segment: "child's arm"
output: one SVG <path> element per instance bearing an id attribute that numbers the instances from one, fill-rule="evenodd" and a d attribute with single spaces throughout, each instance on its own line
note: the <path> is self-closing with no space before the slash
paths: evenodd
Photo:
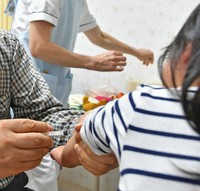
<path id="1" fill-rule="evenodd" d="M 51 151 L 51 155 L 53 159 L 54 159 L 62 166 L 68 167 L 70 168 L 74 167 L 78 165 L 81 165 L 86 169 L 93 174 L 98 176 L 106 173 L 112 169 L 116 168 L 118 166 L 118 162 L 114 154 L 113 153 L 106 155 L 97 155 L 90 150 L 90 149 L 82 140 L 79 132 L 83 123 L 84 119 L 89 112 L 87 112 L 87 113 L 80 117 L 80 119 L 75 129 L 76 129 L 76 133 L 70 139 L 66 144 L 65 146 L 61 146 L 56 148 Z M 75 150 L 74 148 L 75 145 Z"/>
<path id="2" fill-rule="evenodd" d="M 67 145 L 61 146 L 56 148 L 51 151 L 51 157 L 55 160 L 62 166 L 70 168 L 75 167 L 81 164 L 79 160 L 78 156 L 75 151 L 74 149 L 75 141 L 75 133 L 69 140 L 66 144 Z"/>
<path id="3" fill-rule="evenodd" d="M 60 161 L 62 166 L 68 167 L 70 168 L 75 167 L 79 165 L 81 165 L 79 158 L 74 148 L 75 144 L 80 142 L 81 140 L 81 138 L 79 132 L 82 126 L 86 116 L 87 116 L 90 111 L 87 112 L 79 118 L 78 122 L 75 128 L 76 130 L 72 137 L 69 140 L 63 148 L 63 150 L 61 147 L 62 153 L 58 154 L 60 155 Z M 79 139 L 76 138 L 79 137 Z"/>
<path id="4" fill-rule="evenodd" d="M 76 128 L 75 128 L 76 130 L 74 134 L 68 141 L 64 146 L 62 146 L 55 148 L 51 151 L 51 157 L 55 160 L 62 166 L 70 168 L 77 167 L 75 166 L 81 165 L 79 158 L 74 148 L 74 145 L 79 142 L 81 141 L 81 139 L 79 133 L 80 130 L 83 123 L 85 119 L 85 118 L 90 111 L 87 112 L 79 118 Z M 75 138 L 76 136 L 80 138 L 79 139 Z"/>

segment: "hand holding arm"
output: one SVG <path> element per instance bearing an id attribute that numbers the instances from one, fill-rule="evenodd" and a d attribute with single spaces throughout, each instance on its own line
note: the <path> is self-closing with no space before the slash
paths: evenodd
<path id="1" fill-rule="evenodd" d="M 46 155 L 49 151 L 49 149 L 53 144 L 52 140 L 48 137 L 42 134 L 42 133 L 53 129 L 51 126 L 45 123 L 26 119 L 11 119 L 9 120 L 1 120 L 0 123 L 0 178 L 6 177 L 17 174 L 24 171 L 29 170 L 39 165 L 44 155 Z"/>
<path id="2" fill-rule="evenodd" d="M 94 154 L 88 146 L 82 141 L 81 141 L 77 144 L 75 144 L 74 148 L 76 151 L 77 156 L 78 154 L 79 160 L 80 162 L 83 167 L 94 175 L 99 176 L 104 174 L 117 167 L 118 167 L 118 162 L 114 154 L 102 155 L 98 155 Z"/>
<path id="3" fill-rule="evenodd" d="M 76 144 L 75 143 L 74 148 L 81 164 L 84 168 L 93 174 L 97 176 L 103 175 L 104 174 L 117 167 L 118 167 L 118 162 L 116 157 L 113 153 L 105 155 L 98 155 L 93 152 L 82 140 L 80 134 L 81 133 L 77 133 L 75 136 L 75 140 Z M 84 121 L 87 116 L 92 110 L 90 110 L 80 117 L 79 121 L 76 127 L 76 131 L 78 132 L 80 132 L 80 130 Z"/>
<path id="4" fill-rule="evenodd" d="M 82 165 L 83 167 L 94 175 L 98 176 L 102 175 L 115 168 L 119 165 L 116 158 L 114 154 L 104 155 L 97 155 L 92 152 L 89 148 L 83 141 L 79 141 L 79 143 L 75 144 L 74 145 L 75 136 L 73 136 L 68 142 L 65 146 L 61 146 L 56 148 L 51 151 L 51 155 L 53 159 L 57 161 L 61 166 L 64 166 L 70 168 L 75 167 L 79 165 Z"/>
<path id="5" fill-rule="evenodd" d="M 76 134 L 73 135 L 71 139 L 67 142 L 65 146 L 63 146 L 56 148 L 51 151 L 51 155 L 53 159 L 57 161 L 60 165 L 67 167 L 74 167 L 78 165 L 81 165 L 87 170 L 93 174 L 98 176 L 106 173 L 112 169 L 117 168 L 118 164 L 117 160 L 114 154 L 104 155 L 97 155 L 91 151 L 91 150 L 81 139 L 79 132 L 82 124 L 85 118 L 90 111 L 81 116 L 79 122 L 76 127 Z"/>

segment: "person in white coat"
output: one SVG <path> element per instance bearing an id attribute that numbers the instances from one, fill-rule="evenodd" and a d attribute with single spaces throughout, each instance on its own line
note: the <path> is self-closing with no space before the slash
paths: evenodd
<path id="1" fill-rule="evenodd" d="M 126 59 L 122 52 L 135 56 L 146 64 L 153 62 L 153 52 L 146 49 L 137 49 L 121 42 L 101 30 L 96 21 L 89 11 L 86 0 L 42 0 L 38 1 L 34 0 L 33 1 L 29 0 L 21 1 L 23 0 L 11 0 L 15 1 L 16 7 L 11 29 L 12 32 L 15 33 L 22 42 L 32 58 L 38 70 L 43 74 L 51 89 L 53 94 L 65 105 L 67 104 L 68 96 L 71 89 L 72 75 L 69 67 L 82 68 L 99 71 L 122 71 L 124 66 L 126 65 Z M 93 56 L 84 55 L 73 53 L 73 51 L 78 32 L 83 32 L 91 42 L 103 48 L 115 51 L 109 51 L 99 55 Z"/>
<path id="2" fill-rule="evenodd" d="M 7 12 L 11 6 L 14 11 L 11 31 L 18 36 L 35 64 L 36 69 L 41 72 L 50 87 L 52 94 L 56 97 L 66 106 L 71 89 L 73 75 L 72 74 L 69 67 L 82 68 L 99 71 L 123 71 L 123 69 L 126 64 L 126 57 L 122 54 L 125 53 L 135 56 L 145 64 L 153 63 L 154 58 L 153 51 L 146 49 L 137 49 L 119 41 L 101 30 L 97 24 L 95 19 L 89 11 L 86 0 L 14 0 L 10 0 Z M 60 167 L 47 155 L 43 160 L 40 166 L 31 171 L 30 184 L 32 180 L 34 190 L 41 191 L 57 191 L 57 178 L 59 174 Z M 84 32 L 84 33 L 92 43 L 108 50 L 107 52 L 94 56 L 85 55 L 74 53 L 73 51 L 78 32 Z"/>

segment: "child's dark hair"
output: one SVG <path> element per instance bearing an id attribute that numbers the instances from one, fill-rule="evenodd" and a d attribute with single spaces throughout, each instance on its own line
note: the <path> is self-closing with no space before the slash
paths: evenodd
<path id="1" fill-rule="evenodd" d="M 166 85 L 162 77 L 162 70 L 164 62 L 169 59 L 171 63 L 171 67 L 172 79 L 174 87 L 176 87 L 174 71 L 175 71 L 176 65 L 185 47 L 190 43 L 192 47 L 191 55 L 188 62 L 188 66 L 182 86 L 182 95 L 180 95 L 181 100 L 186 117 L 194 129 L 200 134 L 200 87 L 197 91 L 192 99 L 188 99 L 188 93 L 189 95 L 188 89 L 194 81 L 200 79 L 200 3 L 194 10 L 189 17 L 175 38 L 170 45 L 166 47 L 163 53 L 160 57 L 158 63 L 159 73 L 162 81 Z"/>

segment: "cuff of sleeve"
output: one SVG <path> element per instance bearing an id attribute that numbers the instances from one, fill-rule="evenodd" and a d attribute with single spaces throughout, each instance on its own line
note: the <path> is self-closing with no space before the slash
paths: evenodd
<path id="1" fill-rule="evenodd" d="M 79 32 L 83 32 L 87 31 L 96 27 L 97 25 L 96 21 L 95 20 L 91 22 L 80 26 L 79 31 Z"/>
<path id="2" fill-rule="evenodd" d="M 57 25 L 58 21 L 59 20 L 55 17 L 54 17 L 51 15 L 43 13 L 32 13 L 30 16 L 30 22 L 35 21 L 45 21 L 50 23 L 55 26 Z"/>

